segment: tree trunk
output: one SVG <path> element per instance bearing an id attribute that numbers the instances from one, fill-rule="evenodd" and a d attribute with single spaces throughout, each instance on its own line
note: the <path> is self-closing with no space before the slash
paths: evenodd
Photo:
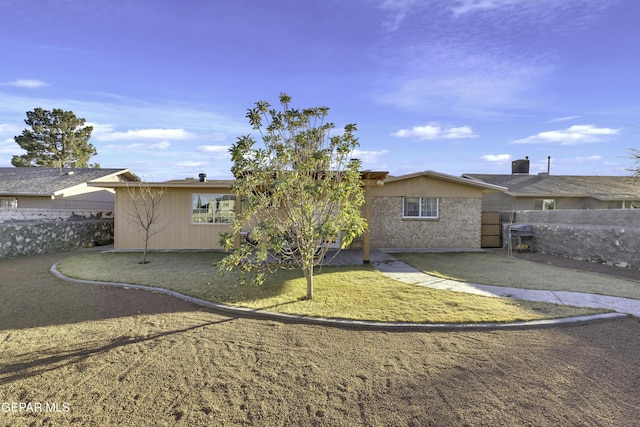
<path id="1" fill-rule="evenodd" d="M 146 264 L 146 260 L 148 247 L 149 238 L 149 231 L 147 228 L 145 235 L 145 243 L 144 247 L 142 265 Z"/>
<path id="2" fill-rule="evenodd" d="M 308 300 L 312 300 L 313 298 L 313 267 L 309 268 L 310 267 L 306 267 L 303 269 L 305 278 L 307 283 L 307 292 L 306 299 Z"/>

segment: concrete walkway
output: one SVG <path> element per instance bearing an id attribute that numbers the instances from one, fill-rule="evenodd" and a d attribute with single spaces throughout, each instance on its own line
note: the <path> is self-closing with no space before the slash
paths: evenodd
<path id="1" fill-rule="evenodd" d="M 377 250 L 371 250 L 371 262 L 372 266 L 387 276 L 394 279 L 405 283 L 439 289 L 471 293 L 484 296 L 495 297 L 502 297 L 567 305 L 580 307 L 603 308 L 640 317 L 640 300 L 575 292 L 563 291 L 535 290 L 475 284 L 444 279 L 426 274 L 398 260 L 391 255 Z M 331 264 L 344 265 L 348 263 L 355 264 L 362 263 L 360 251 L 344 251 L 339 254 Z M 355 257 L 360 257 L 358 262 Z"/>

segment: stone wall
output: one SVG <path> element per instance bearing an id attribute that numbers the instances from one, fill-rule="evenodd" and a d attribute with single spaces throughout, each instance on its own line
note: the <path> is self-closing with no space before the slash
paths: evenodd
<path id="1" fill-rule="evenodd" d="M 44 221 L 31 221 L 15 219 L 0 223 L 0 258 L 7 258 L 19 256 L 49 253 L 65 251 L 87 246 L 96 241 L 108 241 L 113 239 L 114 233 L 114 219 L 90 219 L 96 215 L 83 216 L 69 212 L 65 217 L 72 220 Z"/>
<path id="2" fill-rule="evenodd" d="M 402 197 L 372 197 L 370 228 L 371 247 L 376 248 L 421 248 L 425 249 L 448 248 L 480 248 L 481 232 L 481 198 L 439 198 L 439 219 L 407 218 L 402 218 Z"/>
<path id="3" fill-rule="evenodd" d="M 640 268 L 640 210 L 610 210 L 600 209 L 594 210 L 579 209 L 573 210 L 538 211 L 517 211 L 515 223 L 532 225 L 535 236 L 533 241 L 535 251 L 549 254 L 618 265 Z"/>

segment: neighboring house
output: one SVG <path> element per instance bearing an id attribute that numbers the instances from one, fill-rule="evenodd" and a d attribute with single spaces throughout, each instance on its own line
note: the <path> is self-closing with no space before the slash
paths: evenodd
<path id="1" fill-rule="evenodd" d="M 604 209 L 627 209 L 640 208 L 640 178 L 625 176 L 572 176 L 550 175 L 545 173 L 536 175 L 522 174 L 501 175 L 481 174 L 464 174 L 463 177 L 475 181 L 501 186 L 507 189 L 504 193 L 488 194 L 484 196 L 482 210 L 486 212 L 506 212 L 526 210 Z"/>
<path id="2" fill-rule="evenodd" d="M 27 167 L 11 167 L 9 168 L 0 168 L 0 208 L 68 209 L 105 210 L 113 210 L 115 198 L 114 190 L 106 188 L 98 188 L 89 186 L 89 182 L 112 182 L 139 181 L 139 178 L 127 169 L 85 168 L 67 168 L 63 169 L 55 168 Z"/>
<path id="3" fill-rule="evenodd" d="M 383 186 L 372 187 L 370 228 L 371 232 L 371 247 L 376 248 L 396 249 L 405 248 L 425 249 L 444 248 L 481 248 L 481 209 L 483 195 L 499 193 L 506 189 L 493 184 L 470 180 L 432 171 L 425 171 L 406 175 L 386 178 Z"/>
<path id="4" fill-rule="evenodd" d="M 369 248 L 480 248 L 481 206 L 483 194 L 504 191 L 502 187 L 430 171 L 388 178 L 386 172 L 365 171 L 361 173 L 366 202 L 362 212 L 369 224 L 369 229 L 362 240 L 364 259 L 368 260 Z M 150 249 L 220 249 L 219 234 L 230 231 L 230 224 L 237 210 L 241 209 L 230 189 L 233 180 L 189 180 L 147 183 L 149 187 L 159 189 L 164 188 L 166 192 L 162 201 L 160 219 L 156 228 L 159 232 L 150 239 Z M 136 187 L 125 183 L 101 183 L 92 183 L 93 186 L 114 188 L 116 192 L 115 233 L 115 249 L 141 249 L 144 245 L 144 241 L 128 217 L 128 207 L 132 203 L 130 191 Z"/>

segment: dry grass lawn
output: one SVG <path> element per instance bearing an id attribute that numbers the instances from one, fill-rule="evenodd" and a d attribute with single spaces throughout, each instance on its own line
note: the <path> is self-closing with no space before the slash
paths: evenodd
<path id="1" fill-rule="evenodd" d="M 410 253 L 394 254 L 395 257 L 416 268 L 426 273 L 456 280 L 474 283 L 530 289 L 540 289 L 581 292 L 628 298 L 640 299 L 640 282 L 638 281 L 536 263 L 492 252 L 452 252 L 450 253 Z"/>
<path id="2" fill-rule="evenodd" d="M 573 316 L 595 313 L 601 311 L 534 302 L 485 297 L 457 292 L 438 290 L 404 284 L 389 278 L 368 266 L 323 267 L 314 279 L 314 300 L 305 301 L 306 283 L 299 270 L 281 270 L 270 276 L 263 286 L 239 285 L 238 273 L 220 274 L 213 265 L 224 255 L 218 252 L 201 252 L 153 253 L 150 257 L 152 263 L 141 265 L 139 253 L 112 253 L 90 253 L 66 259 L 58 264 L 59 271 L 68 276 L 82 279 L 128 283 L 171 289 L 190 296 L 221 303 L 278 312 L 308 316 L 362 320 L 427 323 L 458 323 L 509 322 Z"/>

